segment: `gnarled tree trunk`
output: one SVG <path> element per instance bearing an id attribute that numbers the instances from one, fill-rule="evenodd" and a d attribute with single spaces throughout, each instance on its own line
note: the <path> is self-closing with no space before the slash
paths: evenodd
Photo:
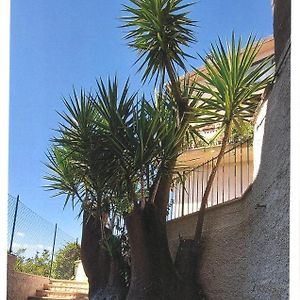
<path id="1" fill-rule="evenodd" d="M 207 204 L 210 192 L 218 169 L 225 152 L 227 142 L 230 136 L 231 126 L 231 121 L 229 121 L 225 126 L 224 134 L 220 151 L 217 157 L 217 160 L 211 171 L 207 184 L 201 203 L 200 209 L 198 213 L 198 215 L 196 229 L 194 237 L 194 241 L 198 244 L 200 244 L 202 235 L 204 221 L 205 211 Z"/>
<path id="2" fill-rule="evenodd" d="M 171 257 L 168 245 L 166 230 L 166 222 L 161 217 L 161 211 L 154 204 L 147 202 L 145 208 L 136 207 L 131 214 L 126 217 L 126 223 L 128 232 L 131 255 L 131 279 L 129 291 L 126 299 L 131 300 L 141 299 L 146 300 L 161 299 L 168 300 L 191 299 L 199 299 L 197 286 L 191 282 L 187 282 L 176 270 Z"/>
<path id="3" fill-rule="evenodd" d="M 83 219 L 83 223 L 81 245 L 81 258 L 84 270 L 88 278 L 89 288 L 89 299 L 101 288 L 105 288 L 108 282 L 109 270 L 109 255 L 101 245 L 101 230 L 100 221 L 93 216 L 89 216 L 89 212 L 84 212 Z"/>
<path id="4" fill-rule="evenodd" d="M 84 211 L 81 247 L 81 258 L 84 270 L 88 278 L 89 288 L 89 299 L 99 300 L 102 299 L 109 299 L 112 297 L 117 300 L 125 299 L 126 292 L 125 283 L 120 272 L 121 257 L 120 248 L 112 257 L 107 251 L 103 244 L 100 220 Z M 111 233 L 107 228 L 106 235 L 110 235 Z"/>

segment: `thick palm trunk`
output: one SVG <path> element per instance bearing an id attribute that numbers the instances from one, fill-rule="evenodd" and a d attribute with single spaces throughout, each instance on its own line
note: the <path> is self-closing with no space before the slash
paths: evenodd
<path id="1" fill-rule="evenodd" d="M 136 208 L 131 214 L 126 217 L 126 222 L 129 239 L 131 255 L 131 279 L 129 291 L 127 296 L 127 300 L 132 300 L 141 299 L 145 300 L 162 299 L 167 300 L 192 299 L 199 299 L 196 286 L 191 287 L 177 272 L 173 264 L 169 250 L 166 229 L 166 222 L 161 220 L 160 211 L 152 203 L 147 203 L 144 209 Z"/>
<path id="2" fill-rule="evenodd" d="M 125 283 L 120 272 L 120 266 L 122 257 L 117 252 L 115 256 L 110 256 L 103 243 L 100 220 L 99 220 L 92 216 L 88 217 L 88 213 L 84 212 L 83 223 L 81 247 L 81 258 L 84 270 L 88 278 L 89 288 L 89 299 L 95 300 L 110 299 L 109 297 L 113 295 L 115 300 L 124 299 L 126 294 Z M 107 229 L 106 235 L 111 234 L 111 232 Z"/>
<path id="3" fill-rule="evenodd" d="M 198 245 L 201 241 L 203 226 L 205 213 L 205 209 L 208 201 L 208 199 L 213 183 L 216 173 L 223 157 L 225 152 L 226 146 L 230 133 L 230 127 L 231 129 L 230 123 L 228 123 L 225 128 L 224 135 L 222 142 L 221 148 L 217 158 L 216 164 L 213 167 L 207 183 L 206 189 L 201 202 L 201 206 L 199 212 L 198 211 L 198 216 L 194 240 Z"/>
<path id="4" fill-rule="evenodd" d="M 81 244 L 81 258 L 84 270 L 88 278 L 89 286 L 89 298 L 96 294 L 99 289 L 105 288 L 108 282 L 109 268 L 109 256 L 107 252 L 101 245 L 101 230 L 100 221 L 92 216 L 89 217 L 89 213 L 84 212 L 83 219 L 82 237 Z"/>
<path id="5" fill-rule="evenodd" d="M 186 121 L 187 116 L 183 114 L 185 114 L 187 112 L 188 104 L 186 100 L 184 100 L 181 94 L 179 81 L 175 79 L 177 78 L 176 77 L 173 66 L 172 66 L 170 61 L 168 57 L 166 55 L 165 59 L 166 65 L 166 69 L 170 79 L 171 85 L 171 89 L 176 102 L 178 106 L 179 116 L 180 118 L 184 117 L 184 120 L 182 120 L 182 123 L 186 122 L 187 120 Z"/>

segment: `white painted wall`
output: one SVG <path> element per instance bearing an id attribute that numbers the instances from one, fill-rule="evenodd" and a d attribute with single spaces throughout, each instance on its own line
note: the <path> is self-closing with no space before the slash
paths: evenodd
<path id="1" fill-rule="evenodd" d="M 252 150 L 248 163 L 245 149 L 243 149 L 244 157 L 242 161 L 238 161 L 235 163 L 233 158 L 225 157 L 225 163 L 222 163 L 218 170 L 208 201 L 208 207 L 212 206 L 240 197 L 244 192 L 253 180 L 253 169 Z M 184 193 L 184 205 L 182 209 L 182 195 L 183 191 L 182 184 L 180 183 L 176 185 L 171 193 L 171 199 L 173 199 L 173 205 L 170 211 L 169 219 L 177 218 L 182 216 L 182 210 L 184 215 L 190 214 L 199 210 L 201 204 L 201 200 L 206 187 L 208 177 L 211 171 L 211 166 L 205 166 L 195 171 L 188 176 L 184 184 L 185 188 Z M 230 155 L 233 156 L 234 152 Z"/>
<path id="2" fill-rule="evenodd" d="M 88 280 L 88 279 L 84 271 L 83 266 L 81 260 L 77 260 L 79 261 L 76 261 L 76 265 L 75 280 L 81 282 L 87 282 Z"/>
<path id="3" fill-rule="evenodd" d="M 230 154 L 231 158 L 225 158 L 225 162 L 221 164 L 216 177 L 208 201 L 208 207 L 240 197 L 250 184 L 256 178 L 260 166 L 262 145 L 264 134 L 265 120 L 268 101 L 265 101 L 262 105 L 256 119 L 254 127 L 253 150 L 251 149 L 249 165 L 248 166 L 245 148 L 243 151 L 242 164 L 239 159 L 237 163 L 234 162 L 234 152 Z M 182 184 L 177 184 L 171 194 L 171 199 L 173 199 L 173 206 L 170 211 L 169 219 L 173 219 L 184 215 L 198 211 L 200 206 L 202 197 L 206 186 L 207 179 L 211 170 L 211 166 L 207 169 L 206 167 L 190 175 L 187 179 L 186 178 L 184 196 L 184 206 L 182 209 Z"/>
<path id="4" fill-rule="evenodd" d="M 265 101 L 262 106 L 258 114 L 256 122 L 254 128 L 253 150 L 253 162 L 254 160 L 253 167 L 253 179 L 255 179 L 258 173 L 258 171 L 260 166 L 261 156 L 261 152 L 264 133 L 265 121 L 267 106 L 267 102 L 269 101 Z"/>

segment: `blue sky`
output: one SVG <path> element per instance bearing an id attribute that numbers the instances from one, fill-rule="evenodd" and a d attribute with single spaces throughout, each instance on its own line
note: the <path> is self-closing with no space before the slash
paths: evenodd
<path id="1" fill-rule="evenodd" d="M 9 157 L 9 193 L 15 196 L 19 194 L 22 202 L 44 218 L 53 223 L 58 223 L 60 228 L 76 238 L 81 236 L 81 221 L 76 219 L 76 215 L 69 206 L 63 211 L 63 198 L 50 198 L 51 194 L 41 187 L 46 183 L 42 178 L 46 170 L 43 164 L 46 160 L 44 153 L 50 145 L 49 139 L 54 135 L 53 129 L 57 128 L 60 119 L 56 111 L 63 111 L 62 97 L 71 93 L 73 86 L 77 89 L 82 87 L 89 90 L 95 87 L 95 78 L 117 75 L 122 84 L 130 76 L 132 90 L 144 91 L 148 93 L 154 88 L 150 85 L 142 86 L 140 82 L 141 74 L 136 74 L 137 67 L 133 66 L 136 56 L 123 39 L 124 30 L 119 28 L 122 5 L 129 1 L 65 0 L 61 1 L 29 0 L 11 0 L 11 53 L 10 98 Z M 214 42 L 219 35 L 221 38 L 230 37 L 232 30 L 245 38 L 251 33 L 256 33 L 259 38 L 272 35 L 272 17 L 271 0 L 238 1 L 234 0 L 200 0 L 192 9 L 191 18 L 199 22 L 195 32 L 198 42 L 190 47 L 189 54 L 202 53 L 209 48 L 210 42 Z M 200 61 L 188 61 L 188 65 L 199 66 Z"/>

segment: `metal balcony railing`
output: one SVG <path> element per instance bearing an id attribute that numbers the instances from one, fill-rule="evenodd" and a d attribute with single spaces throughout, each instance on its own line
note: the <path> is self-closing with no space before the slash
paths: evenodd
<path id="1" fill-rule="evenodd" d="M 209 197 L 207 207 L 214 206 L 239 197 L 241 196 L 253 180 L 253 165 L 252 140 L 248 140 L 243 142 L 232 144 L 231 148 L 226 151 L 217 172 Z M 191 170 L 182 172 L 181 177 L 185 179 L 175 184 L 170 194 L 170 198 L 169 213 L 167 219 L 170 220 L 198 211 L 200 207 L 202 199 L 211 170 L 216 161 L 217 157 L 215 157 L 210 160 Z"/>

